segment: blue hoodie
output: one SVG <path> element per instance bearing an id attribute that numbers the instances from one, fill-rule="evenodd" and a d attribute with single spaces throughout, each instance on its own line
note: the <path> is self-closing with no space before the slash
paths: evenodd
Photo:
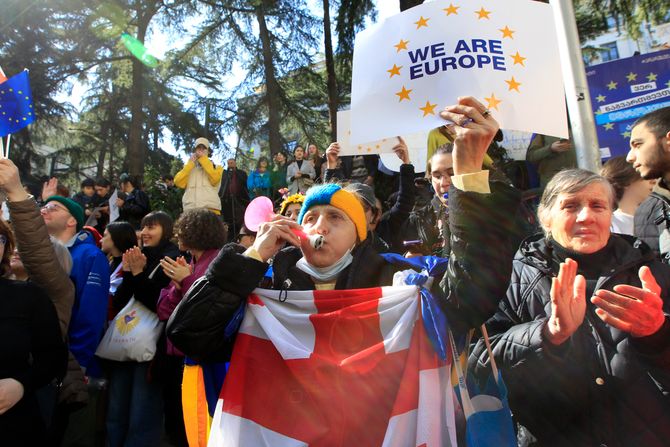
<path id="1" fill-rule="evenodd" d="M 100 375 L 100 370 L 94 359 L 94 354 L 101 339 L 104 331 L 106 321 L 109 295 L 109 281 L 110 273 L 107 259 L 100 249 L 96 246 L 94 239 L 87 233 L 83 231 L 78 233 L 69 249 L 73 262 L 73 266 L 70 276 L 75 285 L 76 292 L 68 334 L 69 338 L 69 348 L 80 365 L 85 368 L 87 375 L 96 377 Z"/>

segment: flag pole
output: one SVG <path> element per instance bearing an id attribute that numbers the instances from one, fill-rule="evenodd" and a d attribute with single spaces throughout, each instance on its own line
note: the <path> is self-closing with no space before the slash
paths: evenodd
<path id="1" fill-rule="evenodd" d="M 5 146 L 4 157 L 7 159 L 9 159 L 9 154 L 11 139 L 11 134 L 8 134 L 7 137 L 6 148 Z"/>
<path id="2" fill-rule="evenodd" d="M 572 136 L 576 151 L 578 167 L 598 173 L 601 166 L 600 154 L 594 119 L 576 22 L 572 1 L 558 0 L 550 0 L 553 9 L 567 104 L 572 132 Z"/>

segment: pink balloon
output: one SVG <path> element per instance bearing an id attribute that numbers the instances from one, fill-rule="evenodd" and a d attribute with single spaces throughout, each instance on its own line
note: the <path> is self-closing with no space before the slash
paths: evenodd
<path id="1" fill-rule="evenodd" d="M 244 219 L 245 225 L 250 231 L 257 232 L 260 225 L 271 220 L 274 214 L 274 209 L 272 201 L 268 197 L 260 196 L 251 201 L 247 207 L 245 212 Z"/>

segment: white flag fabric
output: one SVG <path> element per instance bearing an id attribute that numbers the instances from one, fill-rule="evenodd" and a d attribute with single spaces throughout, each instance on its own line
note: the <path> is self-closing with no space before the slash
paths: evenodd
<path id="1" fill-rule="evenodd" d="M 212 422 L 208 446 L 213 447 L 363 446 L 400 447 L 433 447 L 456 446 L 456 436 L 452 385 L 450 381 L 450 363 L 439 361 L 423 328 L 417 286 L 400 286 L 352 290 L 285 292 L 257 289 L 248 298 L 245 316 L 237 336 L 230 365 Z"/>
<path id="2" fill-rule="evenodd" d="M 475 96 L 490 110 L 503 129 L 526 131 L 568 138 L 563 84 L 551 5 L 527 0 L 481 0 L 476 2 L 461 0 L 437 0 L 417 6 L 391 17 L 357 35 L 354 52 L 351 111 L 351 144 L 358 144 L 433 128 L 446 124 L 438 114 L 445 106 L 457 103 L 458 96 Z"/>

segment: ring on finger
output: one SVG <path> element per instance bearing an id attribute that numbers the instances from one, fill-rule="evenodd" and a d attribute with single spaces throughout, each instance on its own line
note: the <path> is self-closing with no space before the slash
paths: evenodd
<path id="1" fill-rule="evenodd" d="M 483 117 L 486 118 L 491 114 L 491 111 L 488 109 L 487 109 L 483 111 L 482 114 Z"/>
<path id="2" fill-rule="evenodd" d="M 465 127 L 475 121 L 471 118 L 467 117 L 460 121 L 459 126 L 461 127 Z"/>

